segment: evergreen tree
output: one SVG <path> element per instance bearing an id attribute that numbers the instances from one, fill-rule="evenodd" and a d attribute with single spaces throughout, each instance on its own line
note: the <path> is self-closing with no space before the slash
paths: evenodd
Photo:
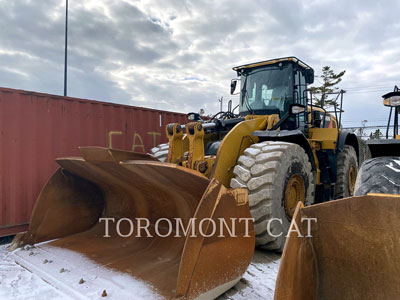
<path id="1" fill-rule="evenodd" d="M 373 134 L 371 131 L 369 139 L 380 139 L 382 136 L 382 132 L 381 134 L 380 129 L 377 129 Z"/>
<path id="2" fill-rule="evenodd" d="M 322 85 L 317 87 L 311 87 L 311 90 L 315 99 L 316 99 L 315 104 L 322 107 L 332 106 L 336 105 L 335 100 L 336 97 L 332 97 L 332 95 L 328 95 L 325 93 L 330 93 L 339 91 L 339 88 L 337 86 L 342 80 L 342 76 L 346 73 L 345 69 L 337 74 L 328 66 L 322 67 L 322 76 L 321 74 L 322 81 Z"/>

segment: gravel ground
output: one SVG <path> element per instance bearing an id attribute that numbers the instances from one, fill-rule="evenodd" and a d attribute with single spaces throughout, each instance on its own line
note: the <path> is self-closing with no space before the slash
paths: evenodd
<path id="1" fill-rule="evenodd" d="M 40 300 L 63 299 L 72 299 L 68 295 L 62 292 L 22 267 L 15 262 L 12 255 L 7 251 L 7 245 L 0 245 L 0 299 L 16 299 L 20 300 L 31 299 Z M 220 300 L 269 299 L 273 299 L 274 286 L 279 266 L 280 256 L 276 254 L 266 252 L 256 251 L 252 262 L 240 282 L 233 288 L 217 299 Z"/>

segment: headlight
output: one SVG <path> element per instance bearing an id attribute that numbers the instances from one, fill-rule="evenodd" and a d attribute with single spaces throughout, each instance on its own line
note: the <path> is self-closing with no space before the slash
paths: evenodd
<path id="1" fill-rule="evenodd" d="M 387 106 L 393 107 L 400 106 L 400 96 L 393 96 L 389 98 L 385 98 L 383 101 L 383 103 L 386 107 Z"/>
<path id="2" fill-rule="evenodd" d="M 388 93 L 382 96 L 383 98 L 383 103 L 385 106 L 394 107 L 400 106 L 400 91 L 395 89 L 395 91 L 393 92 Z"/>

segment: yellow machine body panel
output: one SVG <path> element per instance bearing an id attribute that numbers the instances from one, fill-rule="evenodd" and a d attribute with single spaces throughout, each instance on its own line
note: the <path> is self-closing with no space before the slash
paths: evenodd
<path id="1" fill-rule="evenodd" d="M 338 137 L 338 132 L 337 128 L 310 128 L 309 131 L 309 140 L 312 141 L 320 143 L 321 146 L 320 149 L 324 149 L 335 150 L 337 145 Z"/>
<path id="2" fill-rule="evenodd" d="M 216 179 L 224 185 L 228 187 L 233 176 L 233 170 L 239 158 L 247 147 L 259 141 L 258 137 L 252 135 L 253 131 L 265 129 L 267 127 L 272 127 L 280 118 L 276 115 L 270 115 L 268 116 L 247 116 L 246 120 L 236 125 L 224 138 L 218 150 L 214 167 L 211 173 L 211 177 Z"/>

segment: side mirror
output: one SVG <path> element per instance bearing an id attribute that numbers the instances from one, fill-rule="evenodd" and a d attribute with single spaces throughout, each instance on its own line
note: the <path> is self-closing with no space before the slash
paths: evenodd
<path id="1" fill-rule="evenodd" d="M 233 95 L 235 91 L 237 83 L 237 79 L 232 79 L 231 81 L 230 90 L 230 94 Z"/>
<path id="2" fill-rule="evenodd" d="M 308 69 L 303 71 L 304 73 L 303 72 L 305 79 L 305 80 L 307 84 L 311 84 L 314 83 L 314 70 L 312 69 Z"/>
<path id="3" fill-rule="evenodd" d="M 304 112 L 305 110 L 305 106 L 300 104 L 291 104 L 289 107 L 289 114 L 292 115 L 297 115 Z"/>

